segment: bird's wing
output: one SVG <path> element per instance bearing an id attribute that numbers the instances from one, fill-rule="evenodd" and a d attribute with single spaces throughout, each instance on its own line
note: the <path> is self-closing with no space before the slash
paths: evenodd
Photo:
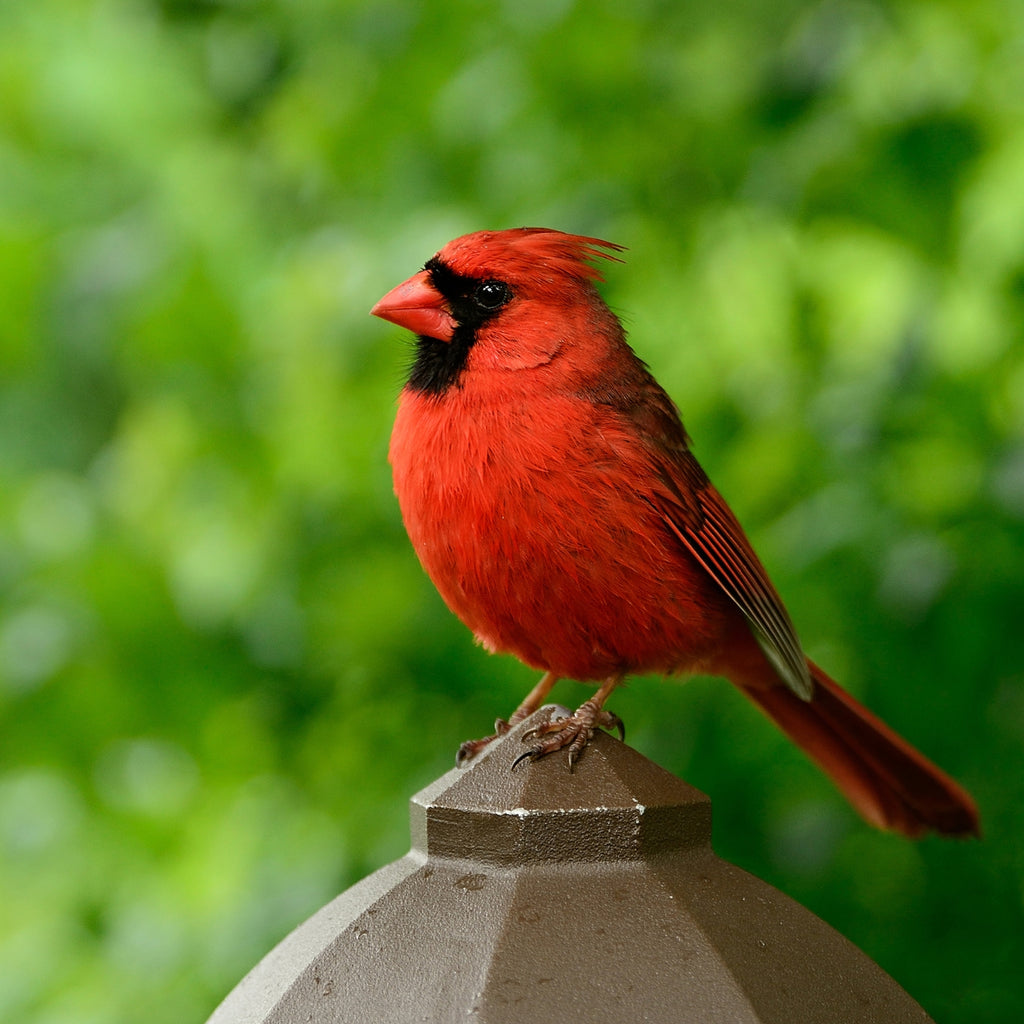
<path id="1" fill-rule="evenodd" d="M 689 441 L 674 403 L 639 361 L 611 387 L 590 390 L 587 397 L 613 409 L 628 419 L 634 432 L 640 434 L 657 469 L 661 486 L 645 497 L 662 517 L 670 530 L 744 615 L 762 649 L 788 688 L 805 701 L 811 698 L 813 687 L 805 657 L 785 606 L 730 508 L 712 484 L 689 448 Z"/>
<path id="2" fill-rule="evenodd" d="M 666 485 L 665 491 L 649 498 L 671 531 L 745 616 L 759 644 L 788 688 L 804 700 L 811 699 L 813 688 L 805 657 L 786 609 L 732 511 L 708 479 L 693 454 L 685 450 L 673 452 L 669 464 L 664 467 L 662 478 Z M 679 486 L 678 474 L 683 476 L 686 486 Z"/>

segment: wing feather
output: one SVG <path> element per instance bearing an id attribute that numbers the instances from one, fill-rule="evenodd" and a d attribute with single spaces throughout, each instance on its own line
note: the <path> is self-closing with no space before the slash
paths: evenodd
<path id="1" fill-rule="evenodd" d="M 806 660 L 791 620 L 782 601 L 738 522 L 726 503 L 697 466 L 697 470 L 704 479 L 703 485 L 694 491 L 695 502 L 673 500 L 667 496 L 655 503 L 667 526 L 745 616 L 763 650 L 787 686 L 802 699 L 810 699 L 813 688 Z M 685 475 L 692 480 L 695 474 L 696 459 L 687 451 L 671 461 L 685 460 L 693 463 L 685 467 Z M 672 498 L 676 498 L 678 491 L 668 475 Z"/>
<path id="2" fill-rule="evenodd" d="M 590 386 L 580 395 L 589 401 L 613 409 L 630 423 L 631 432 L 643 439 L 660 483 L 656 493 L 645 495 L 674 535 L 745 616 L 759 644 L 788 688 L 805 701 L 811 698 L 813 687 L 808 667 L 789 614 L 737 520 L 690 450 L 689 441 L 674 403 L 637 358 L 610 383 Z"/>

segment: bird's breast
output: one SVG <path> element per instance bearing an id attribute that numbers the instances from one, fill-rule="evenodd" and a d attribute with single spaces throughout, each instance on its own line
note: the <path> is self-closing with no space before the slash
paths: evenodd
<path id="1" fill-rule="evenodd" d="M 593 404 L 567 396 L 552 396 L 540 403 L 505 395 L 500 401 L 485 401 L 459 388 L 438 400 L 405 391 L 399 406 L 390 449 L 395 487 L 406 527 L 420 561 L 448 605 L 489 649 L 510 651 L 528 663 L 572 678 L 591 679 L 630 669 L 672 671 L 692 659 L 684 647 L 700 648 L 717 626 L 706 620 L 717 600 L 700 599 L 707 583 L 644 496 L 644 482 L 653 472 L 644 449 L 616 417 L 605 417 Z"/>

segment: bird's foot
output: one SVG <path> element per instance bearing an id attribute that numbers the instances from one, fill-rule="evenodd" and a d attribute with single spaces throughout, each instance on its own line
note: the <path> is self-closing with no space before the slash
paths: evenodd
<path id="1" fill-rule="evenodd" d="M 456 767 L 463 767 L 472 760 L 493 742 L 508 733 L 514 723 L 498 718 L 495 722 L 495 733 L 483 738 L 465 741 L 460 746 L 456 755 Z"/>
<path id="2" fill-rule="evenodd" d="M 548 754 L 564 748 L 568 748 L 568 762 L 570 771 L 593 736 L 596 728 L 618 731 L 621 739 L 625 740 L 625 728 L 620 718 L 613 713 L 603 709 L 597 701 L 592 699 L 587 701 L 570 716 L 553 720 L 542 726 L 530 730 L 522 736 L 524 742 L 533 741 L 528 749 L 513 761 L 513 769 L 525 760 L 535 760 Z"/>
<path id="3" fill-rule="evenodd" d="M 510 730 L 535 712 L 539 707 L 559 678 L 549 669 L 511 715 L 507 721 L 499 718 L 495 723 L 495 733 L 481 739 L 465 741 L 460 747 L 456 756 L 457 767 L 463 767 L 493 742 L 507 734 Z"/>

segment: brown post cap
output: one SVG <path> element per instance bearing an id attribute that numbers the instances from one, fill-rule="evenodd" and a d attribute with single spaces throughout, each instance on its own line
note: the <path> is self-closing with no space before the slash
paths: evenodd
<path id="1" fill-rule="evenodd" d="M 571 774 L 558 754 L 511 769 L 525 731 L 554 713 L 550 705 L 494 744 L 467 769 L 454 769 L 412 798 L 412 851 L 349 889 L 294 931 L 249 974 L 216 1010 L 208 1024 L 405 1024 L 409 1022 L 541 1022 L 721 1024 L 927 1024 L 931 1018 L 888 975 L 832 928 L 780 892 L 714 855 L 710 843 L 710 803 L 707 797 L 603 732 L 596 735 Z"/>

